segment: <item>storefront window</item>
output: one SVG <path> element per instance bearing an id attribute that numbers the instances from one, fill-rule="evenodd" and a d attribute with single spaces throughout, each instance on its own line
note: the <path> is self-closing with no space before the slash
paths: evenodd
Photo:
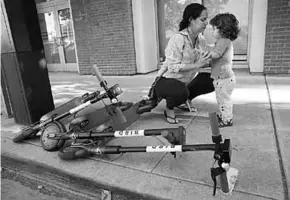
<path id="1" fill-rule="evenodd" d="M 40 26 L 43 43 L 44 47 L 45 55 L 48 64 L 56 63 L 60 63 L 59 49 L 58 46 L 57 40 L 58 38 L 56 34 L 56 30 L 54 21 L 54 17 L 53 12 L 49 12 L 45 13 L 42 13 L 38 15 L 39 22 Z"/>
<path id="2" fill-rule="evenodd" d="M 249 0 L 164 0 L 164 16 L 166 44 L 171 36 L 178 31 L 178 25 L 182 18 L 182 14 L 184 9 L 188 4 L 193 3 L 202 3 L 207 8 L 209 15 L 209 20 L 218 13 L 229 12 L 235 15 L 240 22 L 241 32 L 239 37 L 234 43 L 235 55 L 247 55 L 248 33 L 248 8 Z M 214 43 L 212 36 L 212 28 L 209 24 L 205 30 L 204 35 L 210 43 Z"/>

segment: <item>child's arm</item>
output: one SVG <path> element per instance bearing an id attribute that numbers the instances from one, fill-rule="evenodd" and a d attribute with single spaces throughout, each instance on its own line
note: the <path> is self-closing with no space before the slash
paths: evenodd
<path id="1" fill-rule="evenodd" d="M 217 59 L 221 57 L 222 56 L 218 53 L 214 51 L 211 51 L 210 54 L 212 59 Z"/>
<path id="2" fill-rule="evenodd" d="M 231 41 L 229 39 L 225 38 L 221 38 L 216 41 L 214 49 L 211 51 L 210 52 L 211 58 L 213 59 L 217 59 L 223 56 L 224 53 L 228 47 Z"/>

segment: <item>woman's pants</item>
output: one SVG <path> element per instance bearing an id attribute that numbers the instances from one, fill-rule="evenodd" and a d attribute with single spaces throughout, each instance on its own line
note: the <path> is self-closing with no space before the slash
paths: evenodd
<path id="1" fill-rule="evenodd" d="M 157 98 L 161 98 L 166 100 L 168 110 L 169 109 L 173 109 L 173 108 L 182 104 L 186 102 L 188 99 L 191 100 L 200 95 L 209 93 L 214 91 L 213 80 L 214 79 L 210 78 L 210 73 L 207 73 L 203 72 L 205 73 L 200 73 L 188 84 L 187 85 L 184 83 L 172 78 L 168 78 L 162 77 L 158 80 L 155 86 L 154 91 L 157 97 Z"/>

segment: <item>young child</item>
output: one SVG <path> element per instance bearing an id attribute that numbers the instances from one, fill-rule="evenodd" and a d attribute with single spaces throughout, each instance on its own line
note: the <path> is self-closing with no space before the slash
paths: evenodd
<path id="1" fill-rule="evenodd" d="M 231 99 L 231 95 L 233 90 L 236 83 L 235 75 L 232 68 L 233 62 L 232 64 L 234 54 L 233 41 L 237 38 L 240 31 L 239 26 L 239 22 L 233 14 L 227 13 L 217 14 L 212 20 L 211 18 L 210 23 L 213 27 L 213 36 L 216 40 L 215 45 L 211 53 L 212 62 L 211 67 L 211 76 L 214 80 L 214 84 L 217 102 L 219 111 L 218 118 L 218 122 L 220 127 L 231 126 L 233 125 L 233 103 Z"/>

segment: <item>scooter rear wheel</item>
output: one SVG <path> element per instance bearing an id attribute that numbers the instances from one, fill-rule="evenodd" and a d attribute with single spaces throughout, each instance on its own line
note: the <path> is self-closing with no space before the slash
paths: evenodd
<path id="1" fill-rule="evenodd" d="M 56 134 L 66 132 L 65 126 L 62 123 L 55 121 L 54 122 L 47 124 L 44 128 L 41 134 L 40 141 L 43 148 L 44 149 L 48 151 L 55 151 L 60 149 L 64 145 L 65 141 L 65 140 L 50 139 L 48 138 L 48 134 Z"/>
<path id="2" fill-rule="evenodd" d="M 27 128 L 23 130 L 18 133 L 17 134 L 12 140 L 14 141 L 12 142 L 19 143 L 23 141 L 26 140 L 35 135 L 39 132 L 39 129 L 37 129 Z"/>

